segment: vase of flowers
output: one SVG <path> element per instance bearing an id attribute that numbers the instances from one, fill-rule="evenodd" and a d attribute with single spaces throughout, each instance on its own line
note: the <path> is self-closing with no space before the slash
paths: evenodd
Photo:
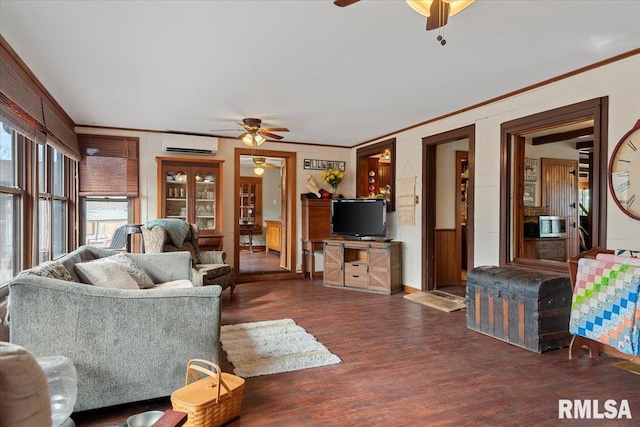
<path id="1" fill-rule="evenodd" d="M 331 168 L 322 172 L 322 178 L 324 183 L 332 187 L 333 191 L 332 198 L 338 198 L 337 189 L 344 177 L 344 173 L 336 169 L 331 169 Z"/>

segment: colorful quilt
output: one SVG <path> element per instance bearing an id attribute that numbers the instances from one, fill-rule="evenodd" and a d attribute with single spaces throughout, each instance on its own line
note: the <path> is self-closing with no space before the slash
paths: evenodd
<path id="1" fill-rule="evenodd" d="M 626 354 L 637 356 L 639 352 L 640 330 L 640 308 L 638 302 L 638 296 L 640 284 L 640 266 L 634 266 L 622 263 L 582 258 L 579 262 L 573 297 L 569 329 L 571 334 L 582 336 L 611 346 Z"/>

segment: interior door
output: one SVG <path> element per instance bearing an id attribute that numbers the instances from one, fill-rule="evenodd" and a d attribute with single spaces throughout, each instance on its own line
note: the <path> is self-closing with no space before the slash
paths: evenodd
<path id="1" fill-rule="evenodd" d="M 567 233 L 568 237 L 567 246 L 567 257 L 573 257 L 579 254 L 578 215 L 577 203 L 578 197 L 578 160 L 563 159 L 541 158 L 541 173 L 542 177 L 541 194 L 542 205 L 548 207 L 549 211 L 549 215 L 558 215 L 567 217 Z"/>

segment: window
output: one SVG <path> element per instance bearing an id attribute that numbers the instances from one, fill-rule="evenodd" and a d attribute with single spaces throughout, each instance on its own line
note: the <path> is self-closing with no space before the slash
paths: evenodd
<path id="1" fill-rule="evenodd" d="M 18 139 L 22 139 L 12 128 L 0 122 L 0 284 L 9 281 L 19 270 L 21 266 L 22 241 L 17 237 L 21 235 L 20 221 L 24 191 L 21 171 L 23 162 L 20 162 Z"/>
<path id="2" fill-rule="evenodd" d="M 79 135 L 78 139 L 81 155 L 81 160 L 79 165 L 80 183 L 79 193 L 82 199 L 80 241 L 87 245 L 120 249 L 111 246 L 115 231 L 119 226 L 129 223 L 135 223 L 134 199 L 138 197 L 138 138 L 91 135 Z"/>
<path id="3" fill-rule="evenodd" d="M 81 241 L 86 245 L 101 247 L 110 247 L 116 229 L 120 226 L 125 224 L 134 222 L 129 213 L 133 211 L 130 207 L 131 201 L 125 196 L 99 197 L 93 197 L 86 197 L 82 199 L 83 236 Z"/>
<path id="4" fill-rule="evenodd" d="M 57 258 L 69 251 L 69 228 L 69 216 L 71 185 L 72 168 L 73 162 L 56 149 L 42 144 L 37 144 L 38 184 L 38 263 Z"/>

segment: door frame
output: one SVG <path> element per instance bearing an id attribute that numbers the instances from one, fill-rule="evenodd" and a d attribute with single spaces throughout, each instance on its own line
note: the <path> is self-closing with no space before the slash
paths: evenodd
<path id="1" fill-rule="evenodd" d="M 468 237 L 467 242 L 467 260 L 468 266 L 474 266 L 474 199 L 475 187 L 474 183 L 475 161 L 475 123 L 468 126 L 422 138 L 422 168 L 423 172 L 422 195 L 422 215 L 423 219 L 422 234 L 422 277 L 421 290 L 435 290 L 435 238 L 436 216 L 436 147 L 438 145 L 463 139 L 468 139 L 469 188 L 468 197 L 467 230 Z"/>
<path id="2" fill-rule="evenodd" d="M 278 280 L 298 277 L 295 271 L 296 241 L 296 167 L 297 161 L 295 152 L 245 148 L 235 148 L 234 159 L 234 227 L 234 264 L 237 268 L 237 282 L 241 283 L 262 280 Z M 286 233 L 286 267 L 289 271 L 277 272 L 253 273 L 240 274 L 239 269 L 240 236 L 239 221 L 240 210 L 236 198 L 236 190 L 240 183 L 240 156 L 246 156 L 276 157 L 284 159 L 287 170 L 287 188 L 285 193 L 287 218 L 286 224 L 282 227 L 282 231 Z"/>
<path id="3" fill-rule="evenodd" d="M 463 246 L 462 245 L 463 230 L 461 218 L 462 211 L 464 208 L 459 192 L 455 199 L 455 206 L 456 222 L 455 220 L 456 239 L 455 258 L 456 268 L 458 272 L 458 282 L 455 284 L 462 285 L 462 263 Z M 469 152 L 457 150 L 456 152 L 456 166 L 455 170 L 456 176 L 456 191 L 459 191 L 461 182 L 462 166 L 461 164 L 463 160 L 469 163 Z M 466 201 L 468 204 L 468 198 Z"/>
<path id="4" fill-rule="evenodd" d="M 513 266 L 519 268 L 568 274 L 568 267 L 567 263 L 521 258 L 514 248 L 513 240 L 521 237 L 512 231 L 522 229 L 512 215 L 512 200 L 519 200 L 522 196 L 522 189 L 519 182 L 511 184 L 511 176 L 521 176 L 520 161 L 524 159 L 523 136 L 540 130 L 593 119 L 593 167 L 590 172 L 591 222 L 590 226 L 591 246 L 605 247 L 607 239 L 606 225 L 608 168 L 608 95 L 549 110 L 512 120 L 501 124 L 500 156 L 501 160 L 500 171 L 500 227 L 499 266 Z M 514 163 L 511 159 L 513 154 L 518 161 Z"/>

